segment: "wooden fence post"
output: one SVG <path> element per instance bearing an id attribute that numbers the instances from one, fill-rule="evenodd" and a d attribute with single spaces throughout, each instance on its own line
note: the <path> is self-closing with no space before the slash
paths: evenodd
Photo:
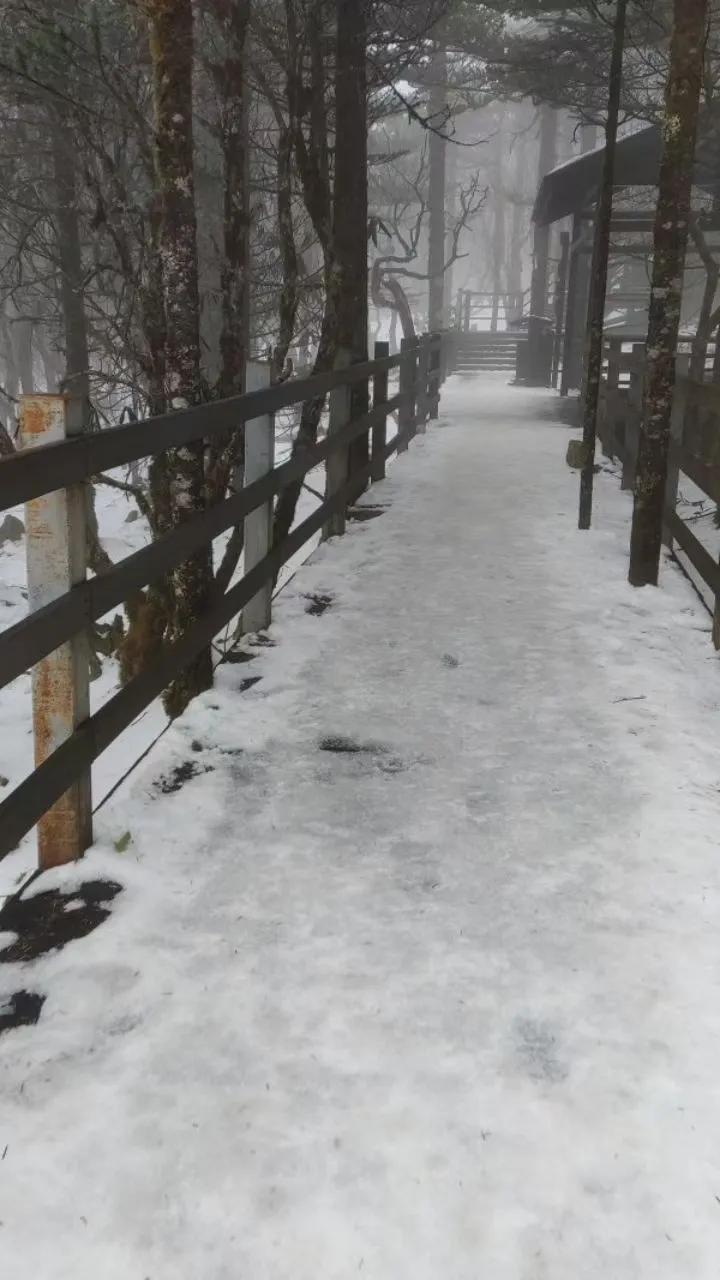
<path id="1" fill-rule="evenodd" d="M 668 460 L 665 496 L 665 510 L 667 514 L 676 510 L 680 466 L 679 451 L 682 446 L 687 402 L 687 380 L 689 373 L 689 355 L 676 357 L 676 380 L 673 398 L 671 425 L 670 454 Z M 663 542 L 671 550 L 673 545 L 673 536 L 666 521 L 663 526 Z"/>
<path id="2" fill-rule="evenodd" d="M 385 479 L 386 467 L 387 416 L 385 413 L 380 420 L 373 425 L 371 439 L 372 483 Z M 387 403 L 388 397 L 388 371 L 386 369 L 376 373 L 373 378 L 373 408 Z M 374 347 L 374 360 L 388 359 L 390 352 L 389 343 L 377 341 Z"/>
<path id="3" fill-rule="evenodd" d="M 398 433 L 401 438 L 398 444 L 398 453 L 403 452 L 408 449 L 410 439 L 414 432 L 416 405 L 416 368 L 417 346 L 416 340 L 404 338 L 401 342 L 401 353 L 403 357 L 400 367 L 399 392 L 406 398 L 400 406 L 398 414 Z"/>
<path id="4" fill-rule="evenodd" d="M 466 290 L 464 301 L 464 310 L 463 327 L 465 332 L 470 332 L 471 320 L 472 292 Z"/>
<path id="5" fill-rule="evenodd" d="M 450 375 L 452 374 L 453 330 L 445 330 L 441 333 L 441 385 L 444 385 Z"/>
<path id="6" fill-rule="evenodd" d="M 607 373 L 601 409 L 599 435 L 604 455 L 613 458 L 617 456 L 618 450 L 616 427 L 620 411 L 621 399 L 619 380 L 620 372 L 620 359 L 622 352 L 622 340 L 617 338 L 610 338 L 608 347 Z"/>
<path id="7" fill-rule="evenodd" d="M 431 335 L 423 335 L 419 340 L 416 373 L 416 407 L 415 420 L 417 432 L 425 435 L 429 408 L 429 397 L 428 392 L 431 346 Z"/>
<path id="8" fill-rule="evenodd" d="M 441 332 L 431 336 L 429 364 L 428 407 L 430 420 L 437 420 L 439 416 L 440 390 L 444 380 L 443 358 L 444 354 L 444 336 Z"/>
<path id="9" fill-rule="evenodd" d="M 326 499 L 330 498 L 347 484 L 349 476 L 349 447 L 345 445 L 335 449 L 329 454 L 326 465 Z M 350 383 L 336 388 L 330 393 L 329 404 L 329 436 L 337 432 L 350 422 L 352 389 Z M 344 535 L 346 526 L 346 510 L 344 504 L 340 509 L 332 513 L 324 525 L 322 535 L 323 539 Z M 346 350 L 339 350 L 334 367 L 339 370 L 348 368 L 351 363 L 351 353 Z"/>
<path id="10" fill-rule="evenodd" d="M 29 501 L 25 506 L 28 600 L 31 612 L 43 607 L 85 580 L 87 552 L 86 498 L 84 485 L 78 484 Z M 35 766 L 40 766 L 90 715 L 88 634 L 83 630 L 36 665 L 32 673 L 32 694 Z M 41 870 L 79 859 L 92 841 L 91 775 L 89 768 L 38 822 L 38 857 Z M 21 400 L 22 445 L 25 450 L 56 443 L 82 432 L 82 415 L 79 402 L 64 395 L 24 395 Z"/>
<path id="11" fill-rule="evenodd" d="M 627 410 L 625 418 L 625 444 L 622 471 L 621 489 L 628 490 L 634 488 L 643 407 L 645 368 L 645 347 L 643 342 L 632 346 L 633 364 L 630 374 L 630 384 L 627 401 Z"/>
<path id="12" fill-rule="evenodd" d="M 275 425 L 273 413 L 248 421 L 245 427 L 245 452 L 244 485 L 249 485 L 274 469 L 274 447 Z M 273 500 L 269 500 L 247 515 L 244 522 L 244 575 L 251 571 L 272 549 Z M 269 580 L 245 607 L 242 614 L 241 634 L 257 633 L 270 627 L 273 583 Z M 246 392 L 258 391 L 271 386 L 271 368 L 268 362 L 250 361 L 246 366 Z"/>

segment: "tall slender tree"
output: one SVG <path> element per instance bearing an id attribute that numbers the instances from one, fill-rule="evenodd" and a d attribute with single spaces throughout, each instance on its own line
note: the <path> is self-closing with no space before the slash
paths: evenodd
<path id="1" fill-rule="evenodd" d="M 447 92 L 448 56 L 441 38 L 433 59 L 431 71 L 429 165 L 428 300 L 428 328 L 430 332 L 438 332 L 443 328 L 444 320 L 446 229 L 447 163 Z"/>
<path id="2" fill-rule="evenodd" d="M 629 582 L 634 586 L 656 585 L 658 581 L 677 345 L 680 321 L 683 276 L 691 214 L 691 198 L 698 116 L 704 70 L 708 0 L 674 0 L 673 26 L 663 128 L 663 149 L 654 232 L 653 269 L 649 319 L 645 389 L 635 488 L 630 553 Z"/>
<path id="3" fill-rule="evenodd" d="M 197 403 L 202 399 L 196 214 L 194 192 L 193 127 L 193 58 L 194 40 L 192 0 L 146 0 L 155 104 L 155 162 L 159 209 L 159 242 L 165 321 L 165 398 L 167 408 L 178 408 Z M 160 456 L 152 464 L 151 481 L 159 531 L 163 532 L 194 517 L 205 505 L 204 443 L 199 440 Z M 166 634 L 170 640 L 178 638 L 208 606 L 212 585 L 212 548 L 208 547 L 190 557 L 173 575 L 169 623 Z M 165 696 L 168 713 L 179 714 L 194 695 L 212 686 L 212 656 L 207 648 L 186 669 Z"/>
<path id="4" fill-rule="evenodd" d="M 580 478 L 579 529 L 588 530 L 591 524 L 597 421 L 602 364 L 604 325 L 614 188 L 615 160 L 622 82 L 623 58 L 625 39 L 627 0 L 616 0 L 613 44 L 608 92 L 608 102 L 602 175 L 597 208 L 593 250 L 587 337 L 583 436 L 584 460 Z"/>

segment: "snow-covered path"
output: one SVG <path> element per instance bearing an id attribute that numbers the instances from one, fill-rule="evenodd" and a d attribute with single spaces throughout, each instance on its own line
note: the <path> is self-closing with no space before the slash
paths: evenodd
<path id="1" fill-rule="evenodd" d="M 0 994 L 21 986 L 48 993 L 39 1025 L 0 1037 L 0 1274 L 10 1280 L 348 1280 L 716 1280 L 720 1270 L 720 864 L 717 842 L 720 771 L 720 675 L 705 613 L 678 571 L 666 567 L 661 591 L 634 592 L 624 583 L 629 501 L 612 476 L 599 475 L 595 531 L 576 533 L 577 478 L 563 464 L 569 430 L 553 420 L 557 399 L 490 380 L 451 383 L 443 404 L 445 425 L 431 428 L 369 499 L 389 509 L 316 555 L 281 597 L 274 641 L 251 666 L 224 667 L 219 689 L 196 706 L 99 818 L 100 842 L 81 874 L 114 876 L 126 886 L 109 920 L 91 936 L 23 969 L 0 965 Z M 199 774 L 166 795 L 158 781 L 190 759 Z M 305 611 L 309 592 L 333 598 L 321 617 Z M 112 845 L 127 830 L 133 841 L 122 855 Z M 248 673 L 263 680 L 240 695 Z"/>

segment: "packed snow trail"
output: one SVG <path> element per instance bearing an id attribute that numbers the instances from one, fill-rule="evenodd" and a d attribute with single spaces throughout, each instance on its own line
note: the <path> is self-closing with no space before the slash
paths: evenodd
<path id="1" fill-rule="evenodd" d="M 720 964 L 718 822 L 720 674 L 704 610 L 676 568 L 665 566 L 661 589 L 634 592 L 625 584 L 629 501 L 612 475 L 598 475 L 594 531 L 576 532 L 577 478 L 563 464 L 569 430 L 556 421 L 557 398 L 488 379 L 449 384 L 442 418 L 368 497 L 388 510 L 322 549 L 280 598 L 273 640 L 251 666 L 223 667 L 219 688 L 196 704 L 100 817 L 98 848 L 57 883 L 106 874 L 126 885 L 108 921 L 89 937 L 23 968 L 0 966 L 3 991 L 23 987 L 48 994 L 39 1024 L 0 1037 L 0 1269 L 5 1280 L 348 1280 L 716 1280 L 720 1264 Z M 160 785 L 190 760 L 196 775 L 170 795 Z M 332 598 L 323 614 L 307 612 L 309 594 Z M 112 845 L 128 831 L 132 842 L 122 855 Z M 248 674 L 263 680 L 240 695 Z"/>

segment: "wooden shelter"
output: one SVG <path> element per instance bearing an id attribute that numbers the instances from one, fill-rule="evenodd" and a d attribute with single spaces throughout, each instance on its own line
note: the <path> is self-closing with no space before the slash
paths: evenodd
<path id="1" fill-rule="evenodd" d="M 555 167 L 540 183 L 532 217 L 536 232 L 536 245 L 545 243 L 548 237 L 540 232 L 558 221 L 573 219 L 566 295 L 563 305 L 561 394 L 580 386 L 590 280 L 596 198 L 602 175 L 604 150 L 602 146 Z M 616 142 L 615 189 L 630 195 L 630 208 L 616 208 L 612 224 L 613 236 L 625 234 L 643 239 L 633 241 L 634 252 L 643 247 L 651 251 L 655 204 L 653 190 L 657 187 L 662 153 L 662 135 L 659 126 L 646 126 L 624 136 Z M 720 228 L 720 217 L 713 206 L 720 195 L 720 113 L 707 109 L 702 113 L 696 151 L 694 185 L 704 195 L 707 209 L 701 214 L 704 230 Z M 634 206 L 640 201 L 642 188 L 648 189 L 647 208 Z"/>

